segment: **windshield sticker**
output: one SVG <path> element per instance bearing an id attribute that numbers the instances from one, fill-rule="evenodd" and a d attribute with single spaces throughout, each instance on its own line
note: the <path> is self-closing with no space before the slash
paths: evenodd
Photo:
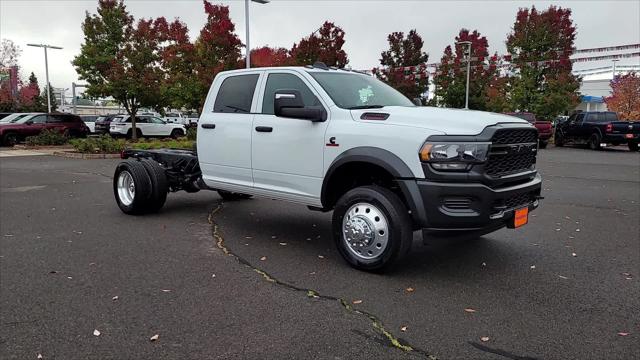
<path id="1" fill-rule="evenodd" d="M 364 104 L 366 104 L 368 101 L 370 97 L 374 96 L 373 90 L 372 89 L 370 85 L 365 88 L 361 89 L 357 92 L 359 92 L 360 101 Z"/>

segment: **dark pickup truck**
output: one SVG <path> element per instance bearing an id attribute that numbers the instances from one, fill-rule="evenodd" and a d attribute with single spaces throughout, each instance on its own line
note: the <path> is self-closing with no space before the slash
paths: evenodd
<path id="1" fill-rule="evenodd" d="M 552 124 L 550 121 L 537 120 L 533 113 L 523 112 L 510 112 L 504 114 L 517 117 L 527 121 L 536 127 L 538 131 L 538 140 L 539 148 L 545 149 L 547 145 L 550 138 L 551 138 L 553 129 Z"/>
<path id="2" fill-rule="evenodd" d="M 640 121 L 619 121 L 616 112 L 582 112 L 574 114 L 567 120 L 557 125 L 555 135 L 555 146 L 562 146 L 567 143 L 578 144 L 585 144 L 594 150 L 598 150 L 604 145 L 611 144 L 615 146 L 625 144 L 627 144 L 631 151 L 638 151 L 638 145 L 640 141 Z"/>

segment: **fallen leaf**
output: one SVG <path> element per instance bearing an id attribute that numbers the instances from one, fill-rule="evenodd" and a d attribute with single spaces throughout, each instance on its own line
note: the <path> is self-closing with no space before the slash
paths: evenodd
<path id="1" fill-rule="evenodd" d="M 216 274 L 212 274 L 212 278 L 215 278 L 216 276 Z"/>
<path id="2" fill-rule="evenodd" d="M 280 242 L 279 245 L 284 246 L 288 245 L 287 244 L 286 242 Z"/>
<path id="3" fill-rule="evenodd" d="M 88 264 L 90 265 L 88 266 L 93 266 L 97 264 L 93 262 Z"/>
<path id="4" fill-rule="evenodd" d="M 43 356 L 42 355 L 38 353 L 37 355 L 37 359 L 43 359 Z"/>
<path id="5" fill-rule="evenodd" d="M 159 338 L 159 334 L 157 334 L 153 335 L 150 339 L 150 341 L 157 341 Z"/>
<path id="6" fill-rule="evenodd" d="M 268 257 L 264 256 L 260 258 L 261 261 L 265 261 L 267 258 Z"/>
<path id="7" fill-rule="evenodd" d="M 475 313 L 476 311 L 475 309 L 471 308 L 465 308 L 464 311 L 468 313 Z"/>
<path id="8" fill-rule="evenodd" d="M 275 239 L 278 237 L 274 235 L 270 238 Z"/>
<path id="9" fill-rule="evenodd" d="M 560 228 L 556 228 L 555 231 L 560 231 L 561 229 Z"/>
<path id="10" fill-rule="evenodd" d="M 530 267 L 531 269 L 535 269 L 537 267 L 535 265 L 531 265 Z"/>
<path id="11" fill-rule="evenodd" d="M 573 257 L 577 257 L 577 254 L 576 253 L 572 253 L 572 255 Z"/>
<path id="12" fill-rule="evenodd" d="M 315 271 L 313 272 L 308 273 L 311 275 L 315 275 L 317 273 Z"/>
<path id="13" fill-rule="evenodd" d="M 626 332 L 618 332 L 617 334 L 620 336 L 627 336 L 630 334 Z"/>
<path id="14" fill-rule="evenodd" d="M 483 267 L 486 267 L 487 265 L 484 261 L 482 264 Z"/>
<path id="15" fill-rule="evenodd" d="M 415 291 L 415 289 L 411 287 L 409 287 L 405 289 L 406 291 L 406 292 L 410 293 Z"/>
<path id="16" fill-rule="evenodd" d="M 246 236 L 245 239 L 252 239 L 252 237 L 250 236 Z"/>
<path id="17" fill-rule="evenodd" d="M 53 270 L 48 273 L 52 274 L 57 274 L 57 271 Z"/>
<path id="18" fill-rule="evenodd" d="M 364 301 L 360 300 L 353 300 L 352 303 L 355 304 L 360 304 Z"/>
<path id="19" fill-rule="evenodd" d="M 15 235 L 11 234 L 6 234 L 3 236 L 8 237 L 12 237 Z"/>
<path id="20" fill-rule="evenodd" d="M 74 279 L 70 276 L 67 276 L 68 279 Z"/>
<path id="21" fill-rule="evenodd" d="M 100 334 L 101 334 L 99 330 L 95 329 L 93 333 L 94 336 L 100 336 Z"/>
<path id="22" fill-rule="evenodd" d="M 577 229 L 574 231 L 579 232 L 580 232 L 580 229 Z"/>
<path id="23" fill-rule="evenodd" d="M 322 255 L 318 255 L 318 258 L 323 259 L 324 259 L 324 256 Z"/>
<path id="24" fill-rule="evenodd" d="M 161 291 L 167 293 L 170 292 L 172 291 L 169 289 L 164 289 Z"/>
<path id="25" fill-rule="evenodd" d="M 482 337 L 479 339 L 483 342 L 486 342 L 490 340 L 490 338 L 488 337 Z"/>
<path id="26" fill-rule="evenodd" d="M 306 238 L 307 241 L 311 241 L 311 238 Z"/>
<path id="27" fill-rule="evenodd" d="M 403 332 L 406 332 L 407 328 L 407 326 L 403 326 L 399 329 Z"/>
<path id="28" fill-rule="evenodd" d="M 113 296 L 112 299 L 112 301 L 116 301 L 120 298 L 117 296 Z"/>
<path id="29" fill-rule="evenodd" d="M 563 279 L 567 279 L 569 278 L 561 275 L 558 275 L 559 278 Z"/>

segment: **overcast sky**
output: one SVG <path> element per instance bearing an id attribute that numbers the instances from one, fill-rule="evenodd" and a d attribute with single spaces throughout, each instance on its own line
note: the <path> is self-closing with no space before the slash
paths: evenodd
<path id="1" fill-rule="evenodd" d="M 576 48 L 588 48 L 640 43 L 640 1 L 452 1 L 411 1 L 389 0 L 384 1 L 296 0 L 273 0 L 267 5 L 251 3 L 251 48 L 267 45 L 290 48 L 292 44 L 316 29 L 326 20 L 333 21 L 346 31 L 345 49 L 353 68 L 368 69 L 379 65 L 380 52 L 387 48 L 386 36 L 393 31 L 407 31 L 415 27 L 423 38 L 430 62 L 438 62 L 445 46 L 451 43 L 461 27 L 478 30 L 488 38 L 491 50 L 503 54 L 505 50 L 504 42 L 513 25 L 518 8 L 534 5 L 539 9 L 547 8 L 551 4 L 571 8 L 578 31 Z M 46 43 L 64 47 L 64 50 L 49 50 L 50 80 L 53 86 L 70 88 L 73 81 L 79 82 L 70 62 L 79 52 L 83 37 L 81 26 L 86 11 L 95 12 L 98 1 L 0 0 L 0 37 L 13 40 L 23 51 L 20 61 L 22 76 L 26 77 L 33 70 L 42 85 L 45 81 L 43 49 L 26 47 L 26 43 Z M 188 25 L 192 39 L 197 36 L 206 19 L 201 0 L 125 0 L 126 6 L 136 19 L 164 16 L 168 19 L 178 18 Z M 244 0 L 212 2 L 229 5 L 231 18 L 236 25 L 236 32 L 244 43 L 245 37 Z M 585 63 L 575 66 L 580 69 L 609 66 L 610 61 Z M 618 64 L 639 64 L 639 58 L 624 59 Z"/>

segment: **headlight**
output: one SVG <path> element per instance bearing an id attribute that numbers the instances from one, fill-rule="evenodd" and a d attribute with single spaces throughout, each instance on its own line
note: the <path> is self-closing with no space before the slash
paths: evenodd
<path id="1" fill-rule="evenodd" d="M 464 171 L 469 170 L 472 165 L 486 161 L 491 143 L 474 142 L 466 143 L 438 143 L 426 142 L 422 147 L 419 154 L 421 161 L 430 163 L 433 168 L 437 170 L 456 171 Z"/>

